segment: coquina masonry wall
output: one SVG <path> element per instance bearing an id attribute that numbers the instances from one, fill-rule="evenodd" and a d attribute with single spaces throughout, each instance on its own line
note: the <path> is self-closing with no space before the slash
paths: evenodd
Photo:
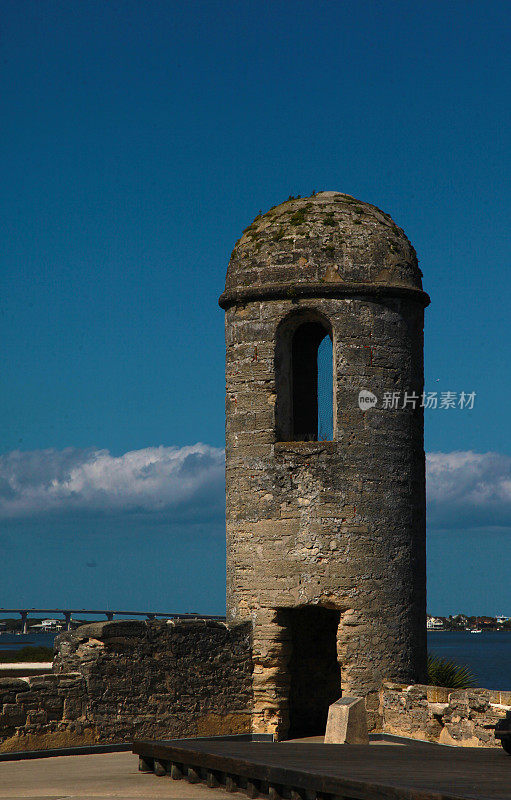
<path id="1" fill-rule="evenodd" d="M 161 738 L 250 732 L 253 712 L 251 643 L 250 626 L 242 625 L 229 629 L 225 625 L 200 620 L 173 623 L 124 621 L 91 624 L 59 637 L 53 674 L 22 678 L 0 678 L 0 752 L 128 741 L 135 737 Z M 495 724 L 511 712 L 511 693 L 481 689 L 455 690 L 431 686 L 384 683 L 381 689 L 374 727 L 379 731 L 421 740 L 461 746 L 499 747 L 493 732 Z"/>
<path id="2" fill-rule="evenodd" d="M 126 621 L 89 624 L 58 637 L 54 674 L 22 678 L 0 678 L 0 752 L 114 742 L 128 742 L 135 737 L 161 738 L 250 732 L 252 705 L 252 670 L 250 625 L 240 625 L 229 629 L 222 623 L 202 620 L 167 622 Z"/>
<path id="3" fill-rule="evenodd" d="M 228 612 L 232 620 L 252 619 L 254 626 L 254 657 L 255 731 L 287 733 L 286 700 L 288 677 L 287 631 L 279 623 L 278 609 L 314 603 L 342 612 L 337 641 L 343 692 L 369 697 L 373 728 L 382 676 L 412 680 L 424 677 L 416 673 L 417 653 L 425 650 L 424 551 L 422 412 L 374 410 L 364 415 L 356 406 L 358 386 L 369 386 L 382 397 L 389 380 L 399 387 L 421 387 L 421 307 L 400 301 L 307 301 L 306 307 L 324 314 L 333 325 L 338 388 L 339 442 L 275 442 L 274 423 L 275 386 L 274 371 L 274 345 L 278 322 L 298 309 L 292 302 L 254 303 L 227 311 L 227 478 Z M 372 367 L 364 345 L 376 330 Z"/>
<path id="4" fill-rule="evenodd" d="M 511 693 L 478 688 L 463 690 L 456 690 L 440 687 L 421 685 L 406 686 L 387 682 L 382 688 L 380 694 L 380 715 L 383 732 L 415 739 L 457 746 L 478 747 L 500 747 L 500 741 L 494 737 L 494 727 L 499 720 L 511 714 Z"/>

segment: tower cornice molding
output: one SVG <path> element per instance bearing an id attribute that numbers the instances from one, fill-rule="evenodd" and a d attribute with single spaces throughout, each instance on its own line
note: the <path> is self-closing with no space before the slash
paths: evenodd
<path id="1" fill-rule="evenodd" d="M 242 305 L 255 301 L 278 300 L 312 299 L 351 298 L 356 299 L 386 297 L 407 298 L 417 302 L 425 308 L 430 304 L 430 296 L 422 290 L 415 287 L 354 282 L 344 282 L 334 283 L 318 282 L 312 283 L 308 282 L 303 284 L 295 283 L 261 284 L 251 287 L 231 289 L 223 292 L 219 299 L 219 306 L 225 310 L 234 305 Z"/>

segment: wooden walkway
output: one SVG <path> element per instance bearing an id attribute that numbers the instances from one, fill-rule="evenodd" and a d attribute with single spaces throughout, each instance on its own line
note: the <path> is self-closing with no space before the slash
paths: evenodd
<path id="1" fill-rule="evenodd" d="M 215 739 L 211 738 L 164 741 L 134 741 L 133 752 L 140 756 L 140 769 L 175 778 L 185 778 L 192 782 L 205 781 L 209 787 L 221 786 L 228 791 L 241 791 L 250 797 L 289 798 L 293 800 L 484 800 L 511 800 L 511 758 L 500 749 L 446 747 L 419 743 L 407 745 L 380 743 L 353 746 L 310 743 L 280 743 Z"/>

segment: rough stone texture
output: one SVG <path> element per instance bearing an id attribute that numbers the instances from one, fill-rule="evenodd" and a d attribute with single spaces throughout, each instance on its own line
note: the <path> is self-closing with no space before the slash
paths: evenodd
<path id="1" fill-rule="evenodd" d="M 20 678 L 0 678 L 0 752 L 84 744 L 94 741 L 94 735 L 85 718 L 86 694 L 86 686 L 83 675 L 76 673 L 58 675 L 50 674 Z"/>
<path id="2" fill-rule="evenodd" d="M 324 739 L 325 743 L 354 744 L 369 744 L 367 725 L 367 717 L 364 698 L 344 697 L 329 707 L 327 726 Z"/>
<path id="3" fill-rule="evenodd" d="M 375 284 L 381 286 L 421 288 L 421 274 L 414 249 L 402 229 L 397 226 L 390 216 L 375 206 L 338 192 L 322 192 L 311 197 L 291 200 L 274 207 L 265 214 L 259 216 L 246 229 L 234 248 L 227 272 L 226 291 L 238 291 L 249 288 L 287 284 L 291 287 L 302 284 L 322 282 L 333 283 L 349 282 Z"/>
<path id="4" fill-rule="evenodd" d="M 481 689 L 455 690 L 446 688 L 423 685 L 404 686 L 399 684 L 385 683 L 380 693 L 380 710 L 384 732 L 443 744 L 472 747 L 500 747 L 500 741 L 494 737 L 494 727 L 499 720 L 505 718 L 507 712 L 511 712 L 511 692 L 504 692 Z"/>
<path id="5" fill-rule="evenodd" d="M 250 620 L 254 629 L 254 731 L 286 736 L 289 726 L 291 634 L 282 610 L 314 605 L 336 610 L 340 616 L 336 639 L 343 693 L 365 696 L 372 730 L 378 727 L 378 691 L 384 678 L 410 682 L 424 680 L 426 654 L 425 595 L 425 490 L 422 409 L 383 410 L 380 403 L 384 391 L 423 392 L 423 310 L 429 299 L 421 290 L 421 275 L 413 247 L 388 215 L 347 195 L 329 192 L 285 203 L 256 218 L 234 248 L 220 305 L 226 309 L 227 611 L 230 624 Z M 276 415 L 286 383 L 286 356 L 277 350 L 282 322 L 293 330 L 304 321 L 320 321 L 332 332 L 334 368 L 334 441 L 278 441 Z M 380 397 L 379 406 L 363 413 L 358 406 L 358 392 L 366 388 Z"/>
<path id="6" fill-rule="evenodd" d="M 66 746 L 100 742 L 129 741 L 135 736 L 151 738 L 249 732 L 252 707 L 251 675 L 252 671 L 250 625 L 241 625 L 228 629 L 225 624 L 202 620 L 170 622 L 98 622 L 58 636 L 54 674 L 21 679 L 7 678 L 0 680 L 0 751 Z"/>

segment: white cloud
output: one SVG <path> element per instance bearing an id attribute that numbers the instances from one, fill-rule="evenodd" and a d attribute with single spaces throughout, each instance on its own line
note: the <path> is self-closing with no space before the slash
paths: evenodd
<path id="1" fill-rule="evenodd" d="M 123 514 L 136 512 L 183 520 L 222 519 L 224 512 L 224 450 L 199 443 L 188 447 L 152 447 L 128 452 L 118 457 L 111 455 L 107 450 L 81 449 L 49 450 L 26 452 L 16 451 L 0 456 L 0 518 L 33 518 L 50 514 Z M 427 455 L 428 528 L 450 528 L 511 527 L 511 458 L 497 453 L 475 453 L 471 451 L 446 453 L 436 452 Z"/>
<path id="2" fill-rule="evenodd" d="M 511 527 L 511 458 L 494 452 L 480 453 L 469 451 L 457 451 L 449 453 L 434 452 L 427 455 L 427 496 L 428 522 L 432 527 L 450 528 Z"/>
<path id="3" fill-rule="evenodd" d="M 222 514 L 224 506 L 224 450 L 199 443 L 188 447 L 154 447 L 128 452 L 118 457 L 113 456 L 106 450 L 83 450 L 71 448 L 63 450 L 47 450 L 27 452 L 16 451 L 0 456 L 0 518 L 25 517 L 51 513 L 93 512 L 97 513 L 160 512 L 179 518 L 210 518 Z"/>

